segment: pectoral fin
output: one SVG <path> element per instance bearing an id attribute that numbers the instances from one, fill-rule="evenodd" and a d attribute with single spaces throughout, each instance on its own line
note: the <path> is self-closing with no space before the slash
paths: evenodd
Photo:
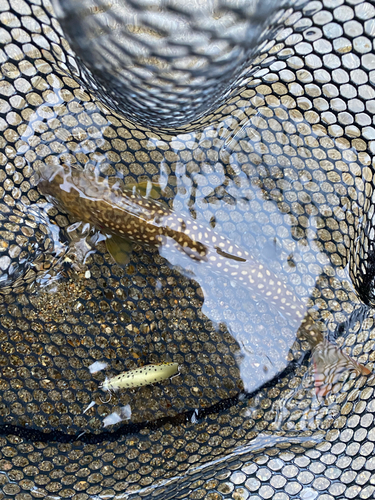
<path id="1" fill-rule="evenodd" d="M 132 242 L 124 238 L 114 235 L 108 235 L 106 241 L 106 246 L 108 251 L 117 264 L 124 267 L 129 263 L 132 250 L 133 246 Z"/>

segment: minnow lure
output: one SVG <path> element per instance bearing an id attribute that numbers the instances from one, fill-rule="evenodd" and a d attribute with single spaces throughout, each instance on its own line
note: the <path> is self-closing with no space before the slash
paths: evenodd
<path id="1" fill-rule="evenodd" d="M 98 386 L 105 391 L 116 391 L 122 388 L 134 388 L 156 383 L 167 379 L 178 373 L 178 363 L 162 363 L 164 364 L 148 365 L 125 372 L 111 378 L 106 378 L 105 381 Z"/>
<path id="2" fill-rule="evenodd" d="M 327 343 L 310 314 L 306 312 L 306 307 L 285 284 L 270 271 L 252 257 L 249 252 L 240 248 L 208 227 L 174 212 L 165 204 L 151 197 L 142 196 L 136 188 L 120 190 L 116 185 L 111 187 L 106 180 L 101 181 L 80 170 L 58 165 L 49 166 L 42 164 L 39 173 L 41 178 L 38 185 L 42 193 L 48 196 L 52 196 L 52 200 L 68 212 L 82 221 L 90 223 L 111 237 L 107 241 L 107 247 L 111 254 L 121 254 L 121 247 L 129 254 L 132 243 L 136 243 L 175 249 L 188 255 L 191 259 L 203 263 L 215 272 L 229 277 L 250 289 L 255 295 L 271 304 L 297 328 L 299 334 L 303 334 L 313 349 L 317 346 L 332 345 Z M 348 357 L 350 368 L 356 367 L 358 374 L 370 375 L 369 370 Z M 315 373 L 316 379 L 322 382 L 324 363 L 319 362 Z M 324 357 L 324 349 L 320 349 L 320 362 Z M 342 364 L 340 359 L 340 374 L 342 371 Z M 332 349 L 328 349 L 331 359 Z"/>

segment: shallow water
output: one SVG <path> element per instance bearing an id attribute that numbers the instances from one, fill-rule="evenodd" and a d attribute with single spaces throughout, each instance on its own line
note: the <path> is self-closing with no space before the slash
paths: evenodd
<path id="1" fill-rule="evenodd" d="M 320 54 L 315 41 L 317 30 L 293 33 L 286 27 L 261 50 L 250 71 L 222 108 L 214 108 L 205 120 L 186 125 L 183 130 L 158 132 L 135 124 L 110 111 L 54 64 L 66 58 L 57 25 L 41 7 L 17 3 L 17 14 L 1 14 L 4 36 L 1 127 L 3 131 L 1 160 L 6 176 L 1 180 L 2 212 L 15 211 L 17 202 L 42 215 L 47 245 L 42 253 L 29 232 L 28 258 L 17 264 L 17 289 L 0 295 L 1 379 L 2 484 L 5 495 L 16 495 L 21 489 L 52 498 L 76 494 L 86 498 L 122 498 L 126 495 L 141 497 L 173 498 L 176 484 L 194 492 L 204 486 L 207 496 L 219 486 L 221 495 L 230 494 L 246 482 L 245 492 L 257 492 L 272 466 L 257 470 L 275 456 L 284 464 L 294 460 L 301 472 L 308 467 L 305 457 L 321 467 L 321 454 L 352 437 L 350 430 L 371 428 L 373 378 L 362 377 L 337 386 L 325 401 L 315 400 L 309 344 L 296 339 L 297 330 L 274 308 L 245 288 L 180 254 L 137 246 L 127 267 L 120 268 L 106 251 L 104 238 L 93 229 L 77 225 L 69 215 L 47 203 L 37 189 L 35 172 L 39 164 L 59 162 L 92 170 L 122 186 L 148 179 L 163 186 L 163 198 L 175 212 L 204 224 L 250 252 L 306 302 L 326 333 L 363 365 L 373 368 L 373 322 L 371 310 L 362 307 L 363 291 L 370 248 L 372 175 L 371 170 L 371 144 L 356 132 L 364 114 L 344 83 L 337 84 L 349 111 L 356 115 L 356 125 L 346 123 L 347 114 L 336 124 L 325 108 L 341 111 L 328 71 L 312 60 L 308 69 L 300 67 L 305 42 Z M 155 385 L 117 392 L 109 401 L 98 385 L 107 377 L 148 363 L 179 362 L 180 375 Z M 294 26 L 315 15 L 307 9 L 303 14 L 288 12 L 285 25 Z M 364 443 L 355 453 L 365 460 L 361 466 L 371 471 L 370 452 Z M 345 25 L 347 12 L 334 5 L 325 8 L 336 12 L 337 22 Z M 355 14 L 369 29 L 370 7 Z M 303 477 L 285 495 L 302 495 Z M 360 92 L 371 108 L 371 92 L 365 82 Z M 107 363 L 105 368 L 91 374 L 90 367 L 96 362 Z M 1 226 L 1 242 L 11 241 Z M 239 469 L 246 479 L 227 472 Z M 360 433 L 350 446 L 363 441 Z M 373 440 L 371 430 L 366 435 L 370 446 Z"/>

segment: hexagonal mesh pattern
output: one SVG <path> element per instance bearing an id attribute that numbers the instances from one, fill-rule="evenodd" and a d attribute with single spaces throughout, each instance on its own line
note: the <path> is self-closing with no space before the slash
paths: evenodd
<path id="1" fill-rule="evenodd" d="M 154 102 L 148 106 L 150 80 L 131 81 L 130 72 L 112 94 L 98 61 L 74 58 L 48 1 L 3 0 L 0 4 L 1 73 L 0 90 L 1 165 L 0 194 L 0 377 L 1 485 L 3 498 L 135 498 L 232 499 L 372 498 L 374 490 L 373 376 L 348 379 L 322 401 L 315 397 L 308 343 L 295 338 L 295 329 L 266 302 L 254 300 L 246 288 L 234 287 L 230 280 L 171 266 L 156 250 L 136 246 L 128 266 L 120 267 L 107 252 L 101 236 L 90 228 L 82 228 L 61 209 L 48 204 L 36 186 L 36 172 L 40 164 L 65 163 L 77 168 L 95 168 L 99 176 L 124 186 L 147 180 L 163 184 L 163 197 L 170 207 L 206 224 L 253 253 L 312 308 L 328 339 L 373 371 L 374 333 L 371 306 L 373 275 L 373 166 L 373 45 L 375 8 L 368 2 L 330 0 L 289 5 L 257 20 L 263 34 L 258 45 L 243 46 L 234 34 L 222 33 L 228 55 L 240 49 L 234 73 L 226 74 L 232 66 L 216 66 L 219 57 L 204 57 L 208 67 L 219 68 L 217 93 L 208 98 L 204 87 L 196 101 L 188 80 L 184 100 L 171 107 L 164 105 L 181 97 L 161 78 Z M 118 392 L 107 402 L 98 384 L 107 376 L 148 364 L 171 361 L 180 363 L 180 375 L 162 383 Z M 221 3 L 215 13 L 227 16 L 227 28 L 235 26 L 240 15 L 249 20 L 255 12 Z M 130 405 L 131 420 L 106 427 L 107 417 Z M 220 41 L 218 29 L 191 23 L 188 31 Z M 139 34 L 146 30 L 151 3 L 126 4 L 142 11 Z M 142 110 L 129 98 L 132 84 L 146 103 Z M 170 3 L 163 14 L 181 19 L 181 9 Z M 95 7 L 80 19 L 96 20 Z M 172 45 L 167 33 L 154 31 L 159 38 Z M 91 369 L 97 361 L 107 365 L 101 372 Z M 79 53 L 82 39 L 74 45 Z M 167 71 L 175 71 L 178 60 Z"/>
<path id="2" fill-rule="evenodd" d="M 258 52 L 262 42 L 267 42 L 277 32 L 289 3 L 284 1 L 280 4 L 270 0 L 231 1 L 163 2 L 150 2 L 116 1 L 109 7 L 105 1 L 100 0 L 76 2 L 72 0 L 56 0 L 55 4 L 66 35 L 81 61 L 80 73 L 86 83 L 100 95 L 101 100 L 131 119 L 150 127 L 177 127 L 188 123 L 224 102 L 231 92 L 243 85 L 243 79 L 249 77 L 249 61 Z M 76 74 L 76 64 L 68 61 L 69 69 Z"/>

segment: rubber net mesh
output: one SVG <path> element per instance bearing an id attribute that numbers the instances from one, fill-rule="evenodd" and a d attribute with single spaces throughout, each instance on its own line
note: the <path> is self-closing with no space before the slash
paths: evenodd
<path id="1" fill-rule="evenodd" d="M 315 397 L 310 347 L 269 303 L 257 299 L 229 279 L 167 260 L 155 249 L 136 245 L 127 266 L 119 266 L 108 253 L 101 233 L 70 217 L 67 207 L 55 208 L 38 190 L 36 173 L 41 164 L 66 164 L 78 169 L 94 169 L 98 176 L 124 187 L 149 180 L 162 186 L 162 198 L 172 209 L 209 227 L 245 249 L 289 286 L 309 307 L 327 339 L 372 371 L 374 366 L 373 291 L 373 196 L 375 8 L 371 2 L 331 0 L 304 2 L 255 2 L 60 1 L 54 5 L 60 24 L 48 0 L 0 0 L 0 444 L 0 498 L 93 499 L 297 499 L 374 498 L 374 376 L 349 378 L 322 400 Z M 145 365 L 172 361 L 179 364 L 179 375 L 158 384 L 118 391 L 109 398 L 98 386 L 105 378 Z"/>

